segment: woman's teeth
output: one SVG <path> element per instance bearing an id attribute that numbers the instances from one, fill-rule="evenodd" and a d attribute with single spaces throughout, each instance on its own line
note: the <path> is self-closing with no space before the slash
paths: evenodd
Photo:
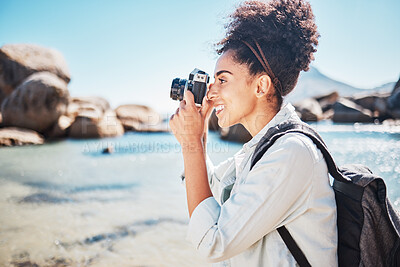
<path id="1" fill-rule="evenodd" d="M 217 113 L 221 112 L 224 108 L 224 105 L 218 105 L 216 108 L 216 113 Z"/>

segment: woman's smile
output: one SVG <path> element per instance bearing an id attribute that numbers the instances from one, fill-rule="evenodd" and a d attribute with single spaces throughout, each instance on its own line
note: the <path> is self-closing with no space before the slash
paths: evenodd
<path id="1" fill-rule="evenodd" d="M 217 105 L 215 109 L 216 111 L 216 115 L 220 114 L 224 109 L 226 107 L 223 105 Z"/>

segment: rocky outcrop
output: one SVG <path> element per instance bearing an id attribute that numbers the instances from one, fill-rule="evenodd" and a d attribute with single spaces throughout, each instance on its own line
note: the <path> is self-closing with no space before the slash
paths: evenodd
<path id="1" fill-rule="evenodd" d="M 44 139 L 41 135 L 34 131 L 26 129 L 13 127 L 9 127 L 5 128 L 0 128 L 0 146 L 17 146 L 31 144 L 42 144 L 44 143 Z"/>
<path id="2" fill-rule="evenodd" d="M 374 120 L 373 115 L 371 111 L 362 107 L 347 99 L 343 98 L 342 98 L 333 105 L 333 107 L 334 113 L 332 119 L 335 122 L 343 123 L 356 122 L 363 122 L 367 123 L 375 121 Z"/>
<path id="3" fill-rule="evenodd" d="M 69 127 L 71 126 L 74 121 L 75 117 L 73 118 L 69 117 L 65 115 L 61 115 L 57 121 L 53 126 L 47 133 L 46 137 L 49 138 L 56 139 L 60 138 L 64 138 L 68 136 Z"/>
<path id="4" fill-rule="evenodd" d="M 315 97 L 313 98 L 318 102 L 321 107 L 322 111 L 325 112 L 331 109 L 332 109 L 333 104 L 336 103 L 339 98 L 339 94 L 337 91 L 333 91 L 333 92 L 326 95 L 323 95 Z"/>
<path id="5" fill-rule="evenodd" d="M 101 97 L 97 96 L 89 96 L 87 97 L 72 97 L 69 99 L 69 103 L 67 112 L 67 116 L 74 118 L 75 117 L 84 112 L 90 112 L 95 113 L 100 117 L 105 112 L 110 109 L 111 109 L 108 101 L 105 99 Z"/>
<path id="6" fill-rule="evenodd" d="M 77 116 L 72 124 L 69 129 L 69 137 L 81 139 L 84 138 L 99 138 L 108 137 L 119 136 L 124 134 L 124 130 L 122 124 L 117 118 L 115 112 L 112 110 L 107 110 L 103 115 L 99 117 L 96 113 L 86 112 L 82 113 Z"/>
<path id="7" fill-rule="evenodd" d="M 237 124 L 230 127 L 225 128 L 221 128 L 220 133 L 220 135 L 221 139 L 231 141 L 243 143 L 248 142 L 252 137 L 250 133 L 246 130 L 244 126 L 240 124 Z"/>
<path id="8" fill-rule="evenodd" d="M 322 109 L 318 101 L 312 98 L 308 98 L 294 104 L 295 109 L 300 113 L 300 116 L 303 121 L 318 121 L 323 118 L 323 114 Z"/>
<path id="9" fill-rule="evenodd" d="M 338 92 L 333 92 L 324 96 L 320 96 L 310 99 L 306 99 L 295 104 L 294 105 L 298 114 L 303 121 L 315 121 L 331 119 L 335 122 L 351 123 L 358 122 L 375 122 L 376 120 L 381 121 L 392 118 L 396 118 L 394 109 L 390 109 L 390 93 L 359 94 L 349 97 L 339 98 Z"/>
<path id="10" fill-rule="evenodd" d="M 124 124 L 124 127 L 125 131 L 144 132 L 148 133 L 167 132 L 169 131 L 169 124 L 166 122 L 163 121 L 155 125 L 145 124 L 137 122 L 133 122 L 128 125 Z"/>
<path id="11" fill-rule="evenodd" d="M 78 139 L 110 137 L 124 135 L 124 130 L 122 124 L 118 119 L 114 111 L 110 107 L 109 102 L 105 99 L 101 97 L 97 97 L 72 97 L 69 99 L 69 103 L 67 111 L 65 115 L 60 116 L 58 120 L 48 134 L 47 137 L 52 138 L 58 138 L 69 137 Z"/>
<path id="12" fill-rule="evenodd" d="M 0 127 L 13 126 L 34 130 L 38 132 L 47 138 L 62 138 L 66 137 L 79 138 L 96 138 L 118 136 L 124 134 L 124 127 L 128 130 L 151 132 L 169 131 L 168 123 L 162 120 L 160 115 L 149 107 L 138 105 L 124 105 L 117 108 L 116 112 L 112 110 L 107 100 L 101 97 L 69 97 L 67 86 L 70 80 L 70 75 L 65 61 L 61 53 L 55 50 L 28 44 L 8 44 L 0 48 Z M 18 137 L 15 141 L 3 141 L 7 144 L 20 144 Z M 9 133 L 19 133 L 14 130 Z M 120 119 L 124 122 L 123 126 Z"/>
<path id="13" fill-rule="evenodd" d="M 219 131 L 220 128 L 218 124 L 218 118 L 217 118 L 215 109 L 214 109 L 209 119 L 208 127 L 209 131 Z"/>
<path id="14" fill-rule="evenodd" d="M 391 94 L 385 93 L 381 94 L 377 93 L 370 95 L 357 95 L 348 99 L 352 101 L 363 108 L 371 111 L 373 115 L 373 117 L 383 120 L 389 117 L 388 110 L 387 100 L 390 95 Z"/>
<path id="15" fill-rule="evenodd" d="M 396 119 L 400 119 L 400 77 L 399 79 L 394 87 L 394 88 L 390 96 L 387 100 L 388 108 L 388 112 L 391 116 L 392 118 Z"/>
<path id="16" fill-rule="evenodd" d="M 0 48 L 0 103 L 20 84 L 29 76 L 36 72 L 41 72 L 43 71 L 52 73 L 62 79 L 65 83 L 69 83 L 70 79 L 69 71 L 65 60 L 61 53 L 53 49 L 46 48 L 30 44 L 6 44 Z"/>
<path id="17" fill-rule="evenodd" d="M 21 84 L 3 101 L 1 109 L 3 117 L 3 125 L 8 126 L 13 126 L 30 129 L 38 132 L 44 134 L 56 123 L 59 117 L 66 112 L 67 108 L 69 95 L 66 82 L 50 72 L 39 72 L 31 75 Z"/>
<path id="18" fill-rule="evenodd" d="M 128 104 L 130 105 L 122 105 L 118 107 L 115 111 L 119 120 L 120 120 L 126 131 L 152 132 L 163 132 L 168 131 L 168 125 L 162 122 L 160 114 L 148 106 L 140 105 Z"/>
<path id="19" fill-rule="evenodd" d="M 392 91 L 392 95 L 393 95 L 398 92 L 400 92 L 400 77 L 394 86 Z"/>
<path id="20" fill-rule="evenodd" d="M 391 117 L 391 118 L 395 119 L 400 120 L 400 108 L 393 108 L 395 109 L 391 109 L 390 108 L 389 113 Z"/>
<path id="21" fill-rule="evenodd" d="M 124 130 L 122 124 L 118 119 L 115 112 L 111 109 L 107 100 L 100 97 L 71 97 L 67 113 L 67 117 L 71 118 L 73 121 L 71 125 L 67 130 L 68 137 L 77 138 L 97 138 L 117 136 L 124 134 Z"/>

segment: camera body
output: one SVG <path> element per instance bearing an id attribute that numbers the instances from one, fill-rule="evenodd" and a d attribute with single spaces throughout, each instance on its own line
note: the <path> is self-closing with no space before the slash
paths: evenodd
<path id="1" fill-rule="evenodd" d="M 175 78 L 172 82 L 170 94 L 170 98 L 181 101 L 183 99 L 185 91 L 188 90 L 192 92 L 194 96 L 194 100 L 196 104 L 201 105 L 203 99 L 206 94 L 207 90 L 207 86 L 209 82 L 209 75 L 205 72 L 196 68 L 189 74 L 189 79 L 187 80 L 185 79 Z"/>

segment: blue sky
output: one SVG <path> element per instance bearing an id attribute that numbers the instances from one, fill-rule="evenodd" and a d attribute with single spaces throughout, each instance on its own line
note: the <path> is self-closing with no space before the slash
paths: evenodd
<path id="1" fill-rule="evenodd" d="M 72 78 L 69 88 L 71 96 L 99 95 L 107 98 L 113 107 L 126 103 L 147 104 L 162 112 L 174 111 L 177 103 L 169 99 L 169 89 L 172 79 L 176 77 L 187 78 L 189 72 L 196 66 L 212 74 L 217 56 L 213 51 L 213 44 L 223 36 L 225 19 L 234 9 L 239 0 L 168 1 L 151 0 L 147 1 L 125 0 L 102 1 L 88 0 L 83 1 L 23 0 L 0 0 L 0 46 L 9 43 L 32 43 L 57 49 L 62 52 L 68 64 Z M 369 0 L 310 0 L 321 36 L 314 66 L 330 77 L 360 88 L 372 88 L 387 82 L 397 81 L 400 75 L 400 18 L 398 14 L 400 7 L 400 1 L 396 0 L 373 1 Z"/>

